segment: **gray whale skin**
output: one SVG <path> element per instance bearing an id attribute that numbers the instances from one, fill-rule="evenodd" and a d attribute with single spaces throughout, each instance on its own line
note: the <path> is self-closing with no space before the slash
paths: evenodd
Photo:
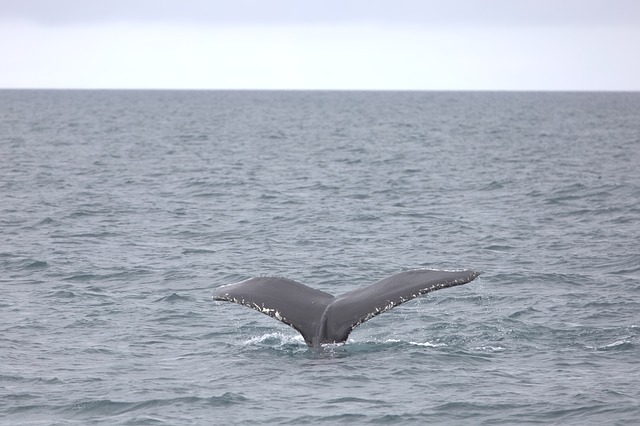
<path id="1" fill-rule="evenodd" d="M 471 270 L 451 270 L 413 269 L 396 274 L 365 287 L 351 291 L 336 297 L 328 293 L 314 289 L 287 278 L 275 277 L 258 277 L 216 288 L 213 293 L 213 300 L 234 302 L 254 309 L 270 316 L 296 329 L 303 337 L 307 345 L 315 347 L 323 344 L 344 342 L 354 328 L 366 321 L 401 304 L 426 293 L 471 282 L 481 274 Z"/>

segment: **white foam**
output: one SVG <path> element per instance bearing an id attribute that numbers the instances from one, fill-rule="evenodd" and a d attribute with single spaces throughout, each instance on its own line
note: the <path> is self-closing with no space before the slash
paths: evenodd
<path id="1" fill-rule="evenodd" d="M 448 346 L 444 343 L 440 343 L 422 342 L 417 342 L 409 341 L 408 343 L 412 345 L 420 346 L 425 347 L 441 347 Z"/>
<path id="2" fill-rule="evenodd" d="M 601 349 L 609 349 L 626 344 L 631 343 L 630 341 L 625 339 L 626 340 L 619 340 L 609 344 L 603 346 Z"/>
<path id="3" fill-rule="evenodd" d="M 498 346 L 497 347 L 491 346 L 483 346 L 475 348 L 477 350 L 489 352 L 502 352 L 506 350 L 506 348 Z"/>
<path id="4" fill-rule="evenodd" d="M 269 344 L 274 343 L 273 347 L 274 346 L 281 346 L 289 344 L 302 345 L 307 345 L 301 335 L 292 335 L 286 334 L 279 332 L 274 332 L 270 333 L 267 333 L 260 336 L 256 336 L 242 342 L 244 346 L 247 346 L 259 344 Z"/>

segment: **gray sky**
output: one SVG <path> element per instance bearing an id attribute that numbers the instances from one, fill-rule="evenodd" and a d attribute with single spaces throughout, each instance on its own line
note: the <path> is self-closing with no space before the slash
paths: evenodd
<path id="1" fill-rule="evenodd" d="M 0 0 L 0 88 L 172 88 L 195 89 L 322 89 L 445 90 L 640 90 L 640 0 L 232 0 Z"/>

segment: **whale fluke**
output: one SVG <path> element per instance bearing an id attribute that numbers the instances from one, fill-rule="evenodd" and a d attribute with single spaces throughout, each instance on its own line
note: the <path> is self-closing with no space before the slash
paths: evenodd
<path id="1" fill-rule="evenodd" d="M 351 291 L 336 297 L 328 293 L 313 289 L 290 279 L 277 277 L 258 277 L 216 288 L 213 293 L 213 300 L 229 301 L 249 307 L 268 315 L 292 327 L 301 333 L 308 346 L 318 346 L 322 344 L 344 342 L 354 328 L 366 321 L 401 304 L 426 293 L 471 282 L 480 274 L 471 270 L 461 270 L 453 271 L 426 269 L 413 269 L 396 274 L 365 287 Z"/>

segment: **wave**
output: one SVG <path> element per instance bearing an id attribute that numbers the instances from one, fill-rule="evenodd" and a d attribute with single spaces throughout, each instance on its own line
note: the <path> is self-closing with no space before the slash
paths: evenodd
<path id="1" fill-rule="evenodd" d="M 178 294 L 174 292 L 170 295 L 162 297 L 154 301 L 155 302 L 163 302 L 172 303 L 170 304 L 176 303 L 192 301 L 192 298 L 185 296 L 178 295 Z"/>
<path id="2" fill-rule="evenodd" d="M 292 335 L 279 332 L 270 332 L 244 340 L 239 341 L 240 346 L 246 349 L 269 349 L 291 353 L 308 354 L 324 354 L 328 356 L 336 356 L 351 355 L 367 353 L 383 352 L 389 350 L 403 350 L 411 348 L 417 349 L 420 348 L 446 348 L 448 345 L 442 342 L 432 342 L 428 341 L 422 342 L 394 339 L 357 341 L 352 338 L 343 343 L 333 343 L 325 344 L 318 348 L 312 348 L 308 347 L 301 335 Z M 487 346 L 477 349 L 480 351 L 497 351 L 504 350 L 504 348 L 491 348 Z"/>

